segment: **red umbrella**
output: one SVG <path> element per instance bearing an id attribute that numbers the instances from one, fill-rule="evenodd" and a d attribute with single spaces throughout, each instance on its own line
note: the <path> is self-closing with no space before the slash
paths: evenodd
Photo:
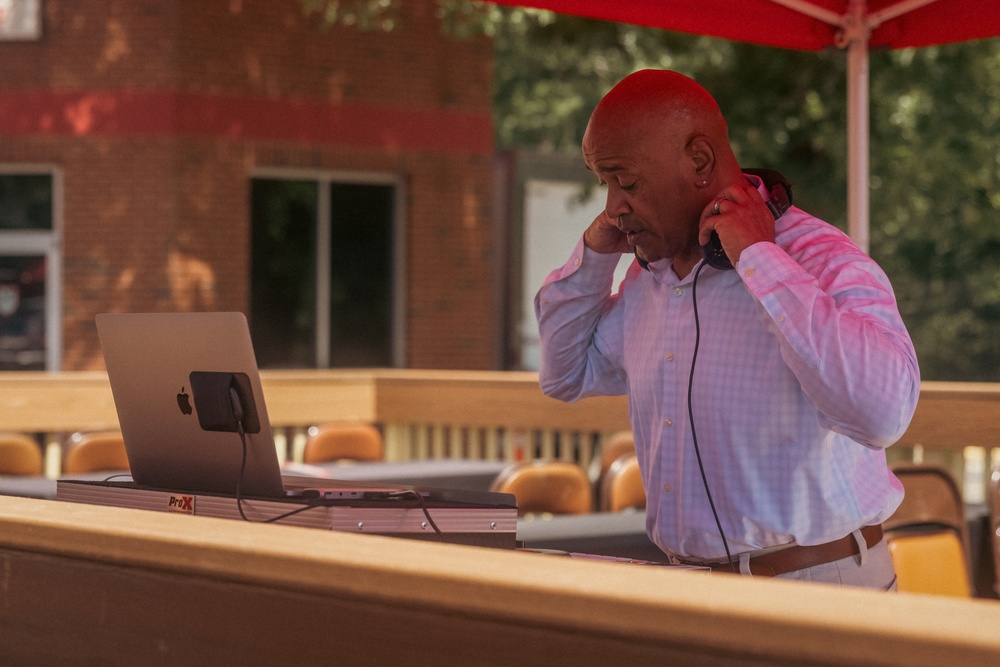
<path id="1" fill-rule="evenodd" d="M 871 48 L 895 48 L 918 47 L 992 37 L 1000 34 L 1000 3 L 996 0 L 618 0 L 493 0 L 503 4 L 537 7 L 562 13 L 772 46 L 805 50 L 842 49 L 848 53 L 848 224 L 850 235 L 863 250 L 868 248 L 868 89 L 868 53 Z"/>

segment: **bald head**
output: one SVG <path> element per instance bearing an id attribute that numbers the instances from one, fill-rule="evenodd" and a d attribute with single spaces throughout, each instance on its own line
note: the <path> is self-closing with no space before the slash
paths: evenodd
<path id="1" fill-rule="evenodd" d="M 617 84 L 599 103 L 592 115 L 590 125 L 603 126 L 611 122 L 618 127 L 627 126 L 649 137 L 664 132 L 685 144 L 692 136 L 700 134 L 711 138 L 713 142 L 728 142 L 728 133 L 725 121 L 716 101 L 706 90 L 692 79 L 673 71 L 648 69 L 633 73 Z"/>

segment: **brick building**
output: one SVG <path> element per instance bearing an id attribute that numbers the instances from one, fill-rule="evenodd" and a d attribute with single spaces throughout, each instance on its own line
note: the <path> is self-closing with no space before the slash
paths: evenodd
<path id="1" fill-rule="evenodd" d="M 401 2 L 401 27 L 389 32 L 323 27 L 302 13 L 300 0 L 8 0 L 9 5 L 37 13 L 37 33 L 25 37 L 8 30 L 0 45 L 0 336 L 6 350 L 0 368 L 96 369 L 103 366 L 93 315 L 113 311 L 238 310 L 247 313 L 262 366 L 402 366 L 420 368 L 496 368 L 503 362 L 502 288 L 491 214 L 492 52 L 487 39 L 458 40 L 441 33 L 436 2 Z"/>

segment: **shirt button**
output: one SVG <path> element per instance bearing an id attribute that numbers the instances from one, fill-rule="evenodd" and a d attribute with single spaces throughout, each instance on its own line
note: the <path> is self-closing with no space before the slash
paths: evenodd
<path id="1" fill-rule="evenodd" d="M 672 353 L 667 353 L 666 358 L 667 361 L 670 362 L 674 361 L 675 357 L 676 356 Z"/>
<path id="2" fill-rule="evenodd" d="M 785 316 L 783 315 L 779 315 L 776 317 L 776 321 L 779 323 L 780 323 L 784 322 L 785 318 Z"/>
<path id="3" fill-rule="evenodd" d="M 671 487 L 670 484 L 663 484 L 663 490 L 668 493 L 671 491 Z"/>
<path id="4" fill-rule="evenodd" d="M 668 418 L 664 420 L 664 424 L 667 426 L 672 426 L 673 423 L 671 419 Z"/>
<path id="5" fill-rule="evenodd" d="M 753 273 L 755 272 L 753 268 L 750 268 L 745 271 L 745 276 L 747 277 L 751 277 L 755 274 Z"/>
<path id="6" fill-rule="evenodd" d="M 575 266 L 579 267 L 581 263 L 581 261 L 578 257 L 574 262 Z"/>
<path id="7" fill-rule="evenodd" d="M 673 291 L 676 296 L 681 296 L 683 292 L 682 288 L 679 287 L 675 287 Z"/>

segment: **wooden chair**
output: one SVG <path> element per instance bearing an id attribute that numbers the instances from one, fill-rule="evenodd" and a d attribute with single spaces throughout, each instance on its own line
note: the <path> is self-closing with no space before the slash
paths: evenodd
<path id="1" fill-rule="evenodd" d="M 378 461 L 383 459 L 383 440 L 381 432 L 373 425 L 365 423 L 330 423 L 310 428 L 308 438 L 303 451 L 303 463 L 313 463 L 343 460 Z"/>
<path id="2" fill-rule="evenodd" d="M 0 433 L 0 475 L 12 475 L 39 476 L 43 474 L 44 467 L 42 451 L 39 445 L 34 439 L 27 435 L 19 433 Z"/>
<path id="3" fill-rule="evenodd" d="M 558 514 L 586 514 L 593 510 L 593 487 L 584 469 L 575 463 L 558 461 L 533 461 L 513 464 L 500 473 L 491 486 L 491 491 L 512 494 L 516 497 L 519 516 L 541 513 Z"/>
<path id="4" fill-rule="evenodd" d="M 601 448 L 599 460 L 599 469 L 597 478 L 599 484 L 612 465 L 622 456 L 635 453 L 634 437 L 631 431 L 621 431 L 613 434 L 606 439 Z"/>
<path id="5" fill-rule="evenodd" d="M 892 465 L 893 471 L 903 484 L 905 495 L 900 507 L 884 524 L 889 548 L 898 577 L 898 587 L 900 591 L 966 596 L 971 596 L 971 586 L 968 531 L 963 500 L 958 486 L 950 473 L 943 467 L 926 464 L 901 464 Z"/>
<path id="6" fill-rule="evenodd" d="M 646 496 L 637 457 L 634 453 L 622 456 L 612 464 L 603 479 L 599 494 L 600 502 L 600 510 L 604 512 L 616 512 L 633 509 L 644 509 L 646 504 Z"/>
<path id="7" fill-rule="evenodd" d="M 88 433 L 78 432 L 72 435 L 67 443 L 63 464 L 63 474 L 73 474 L 106 471 L 126 471 L 130 469 L 122 434 L 117 431 L 105 431 Z"/>
<path id="8" fill-rule="evenodd" d="M 960 597 L 971 597 L 970 581 L 963 547 L 956 532 L 932 532 L 920 534 L 903 534 L 892 537 L 888 545 L 897 577 L 897 589 L 902 592 L 913 592 Z"/>

